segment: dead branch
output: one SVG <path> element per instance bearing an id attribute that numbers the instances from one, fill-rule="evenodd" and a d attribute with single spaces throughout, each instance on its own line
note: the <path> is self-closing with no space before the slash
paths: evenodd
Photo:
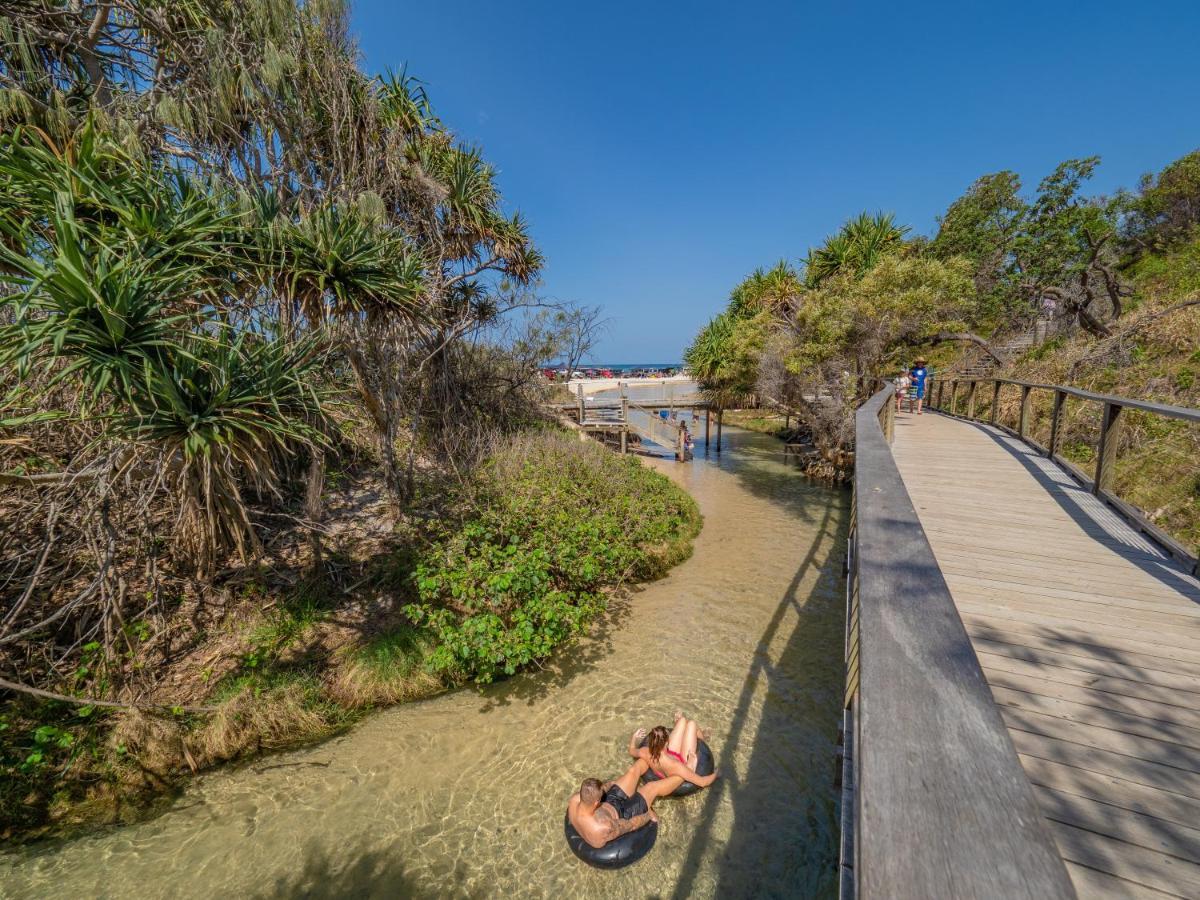
<path id="1" fill-rule="evenodd" d="M 20 684 L 0 678 L 0 689 L 82 706 L 92 706 L 109 708 L 132 709 L 146 711 L 156 711 L 177 709 L 192 712 L 215 712 L 219 707 L 163 704 L 135 704 L 75 697 Z"/>

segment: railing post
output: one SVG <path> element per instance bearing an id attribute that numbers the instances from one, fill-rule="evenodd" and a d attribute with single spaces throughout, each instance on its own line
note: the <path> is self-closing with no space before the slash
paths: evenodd
<path id="1" fill-rule="evenodd" d="M 621 406 L 621 416 L 622 426 L 620 436 L 620 451 L 622 455 L 627 455 L 628 430 L 629 424 L 628 401 L 626 386 L 623 382 L 620 386 Z"/>
<path id="2" fill-rule="evenodd" d="M 1018 428 L 1018 434 L 1021 439 L 1026 438 L 1031 403 L 1031 387 L 1023 384 L 1022 389 Z"/>
<path id="3" fill-rule="evenodd" d="M 1111 402 L 1105 402 L 1100 432 L 1093 492 L 1098 495 L 1108 490 L 1111 485 L 1113 474 L 1113 466 L 1116 458 L 1122 406 Z"/>
<path id="4" fill-rule="evenodd" d="M 997 425 L 999 413 L 999 401 L 1002 384 L 1000 380 L 996 379 L 993 383 L 993 394 L 990 418 L 990 422 L 993 426 Z"/>
<path id="5" fill-rule="evenodd" d="M 975 397 L 977 381 L 969 382 L 967 397 L 967 418 L 971 420 L 975 419 Z"/>
<path id="6" fill-rule="evenodd" d="M 954 380 L 951 384 L 951 389 L 950 406 L 949 411 L 951 415 L 956 415 L 957 411 L 957 403 L 958 381 Z"/>
<path id="7" fill-rule="evenodd" d="M 937 407 L 940 411 L 944 411 L 943 401 L 944 387 L 944 382 L 940 378 L 937 382 Z"/>
<path id="8" fill-rule="evenodd" d="M 885 405 L 885 415 L 883 431 L 886 439 L 889 444 L 893 443 L 894 437 L 895 411 L 896 405 L 893 399 L 889 398 L 888 402 Z"/>
<path id="9" fill-rule="evenodd" d="M 1058 455 L 1061 448 L 1062 434 L 1062 419 L 1066 396 L 1065 392 L 1056 389 L 1053 405 L 1050 436 L 1047 449 L 1047 456 L 1052 460 Z"/>
<path id="10" fill-rule="evenodd" d="M 585 403 L 582 383 L 577 386 L 578 410 L 578 420 L 581 427 L 584 423 L 585 417 Z"/>

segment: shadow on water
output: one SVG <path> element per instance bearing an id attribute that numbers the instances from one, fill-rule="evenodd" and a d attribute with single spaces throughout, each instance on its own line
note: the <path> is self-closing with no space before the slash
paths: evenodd
<path id="1" fill-rule="evenodd" d="M 333 900 L 337 898 L 394 898 L 414 896 L 415 890 L 396 854 L 380 850 L 363 852 L 348 863 L 336 863 L 328 851 L 315 841 L 306 851 L 303 866 L 275 878 L 271 884 L 253 895 L 255 900 L 291 900 L 298 897 L 307 900 Z"/>
<path id="2" fill-rule="evenodd" d="M 847 489 L 806 476 L 800 471 L 796 460 L 785 457 L 783 443 L 778 438 L 734 427 L 725 429 L 720 455 L 715 450 L 715 444 L 705 452 L 701 443 L 696 451 L 705 461 L 737 476 L 740 486 L 756 497 L 780 505 L 802 522 L 811 525 L 817 524 L 818 515 L 827 508 L 828 491 L 848 493 Z M 781 491 L 780 476 L 786 472 L 789 485 Z"/>
<path id="3" fill-rule="evenodd" d="M 836 889 L 837 818 L 834 780 L 836 732 L 842 681 L 842 635 L 845 623 L 842 596 L 842 537 L 834 506 L 825 503 L 824 515 L 807 551 L 759 641 L 752 666 L 746 675 L 730 727 L 719 752 L 730 759 L 745 735 L 754 695 L 765 686 L 763 710 L 746 772 L 722 770 L 722 778 L 703 797 L 704 806 L 673 895 L 678 900 L 691 896 L 704 859 L 714 851 L 710 841 L 714 811 L 727 797 L 735 812 L 734 830 L 718 868 L 717 897 L 783 896 L 792 897 L 831 897 Z M 790 611 L 798 617 L 780 657 L 772 662 L 771 649 Z M 820 551 L 834 541 L 808 594 L 800 596 L 801 586 Z M 787 782 L 795 787 L 789 794 L 780 787 Z"/>

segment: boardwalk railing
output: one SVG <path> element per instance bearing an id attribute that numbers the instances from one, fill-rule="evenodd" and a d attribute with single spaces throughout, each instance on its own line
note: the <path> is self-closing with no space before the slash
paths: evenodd
<path id="1" fill-rule="evenodd" d="M 1048 831 L 947 587 L 891 455 L 893 389 L 888 385 L 857 410 L 854 503 L 848 554 L 845 717 L 842 786 L 841 894 L 843 898 L 1065 898 L 1074 896 L 1064 865 Z"/>
<path id="2" fill-rule="evenodd" d="M 1125 410 L 1136 410 L 1162 417 L 1200 424 L 1200 410 L 1089 392 L 1069 386 L 1034 383 L 995 377 L 965 378 L 936 379 L 930 389 L 930 406 L 944 413 L 974 421 L 982 421 L 976 414 L 978 394 L 990 395 L 989 423 L 1022 440 L 1053 461 L 1115 509 L 1128 521 L 1152 539 L 1195 574 L 1200 574 L 1198 556 L 1149 520 L 1145 512 L 1118 496 L 1113 490 L 1113 480 Z M 1098 405 L 1102 411 L 1095 439 L 1095 468 L 1091 477 L 1062 455 L 1066 401 L 1068 397 Z M 1048 444 L 1044 445 L 1032 438 L 1034 392 L 1050 392 L 1053 396 Z M 1016 427 L 1011 427 L 999 419 L 1001 391 L 1006 386 L 1019 389 L 1020 397 Z"/>

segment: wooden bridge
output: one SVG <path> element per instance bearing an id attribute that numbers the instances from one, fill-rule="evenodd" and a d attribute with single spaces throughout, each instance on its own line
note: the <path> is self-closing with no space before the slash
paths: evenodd
<path id="1" fill-rule="evenodd" d="M 847 689 L 844 727 L 842 897 L 933 898 L 1200 897 L 1200 591 L 1195 557 L 1111 491 L 1118 433 L 1124 409 L 1200 423 L 1200 412 L 1050 386 L 984 379 L 934 385 L 931 398 L 945 412 L 896 416 L 889 386 L 858 410 L 854 516 L 848 561 Z M 1101 412 L 1093 475 L 1082 473 L 1060 455 L 1063 414 L 1067 401 L 1095 404 Z M 1032 440 L 1031 396 L 1044 390 L 1054 397 L 1048 447 Z M 1000 420 L 1000 391 L 1020 393 L 1016 422 Z M 976 406 L 987 406 L 987 422 L 975 421 Z"/>
<path id="2" fill-rule="evenodd" d="M 704 411 L 704 443 L 707 453 L 713 422 L 709 403 L 698 397 L 631 398 L 626 396 L 612 397 L 595 396 L 585 397 L 581 391 L 575 402 L 556 402 L 550 406 L 560 414 L 565 415 L 583 431 L 603 440 L 609 440 L 618 444 L 622 453 L 627 453 L 630 435 L 674 451 L 681 459 L 681 433 L 677 417 L 679 413 Z M 716 452 L 721 453 L 722 430 L 723 424 L 720 410 L 716 410 Z M 660 415 L 661 410 L 668 410 L 673 416 L 665 421 Z"/>

